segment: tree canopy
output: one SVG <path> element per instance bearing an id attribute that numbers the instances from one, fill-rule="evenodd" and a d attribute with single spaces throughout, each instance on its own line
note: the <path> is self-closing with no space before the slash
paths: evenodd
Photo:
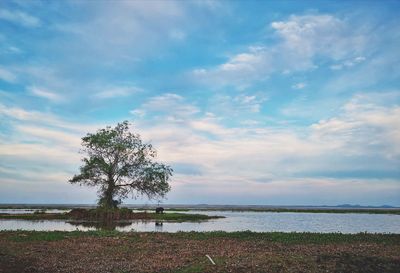
<path id="1" fill-rule="evenodd" d="M 108 126 L 104 129 L 100 129 L 95 134 L 88 133 L 82 140 L 83 151 L 87 156 L 82 159 L 83 164 L 80 168 L 80 173 L 74 176 L 69 182 L 84 185 L 98 187 L 99 199 L 99 205 L 106 208 L 114 208 L 130 195 L 134 197 L 143 196 L 153 199 L 164 198 L 166 194 L 170 189 L 168 181 L 172 175 L 173 171 L 171 167 L 155 161 L 156 157 L 156 151 L 151 144 L 143 143 L 139 135 L 130 132 L 130 125 L 128 121 L 124 121 L 118 124 L 113 128 Z"/>

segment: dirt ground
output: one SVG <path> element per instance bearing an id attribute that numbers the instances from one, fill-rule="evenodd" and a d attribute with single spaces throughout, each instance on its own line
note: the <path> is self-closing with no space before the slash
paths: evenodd
<path id="1" fill-rule="evenodd" d="M 0 236 L 0 273 L 40 273 L 68 272 L 81 273 L 96 273 L 109 272 L 113 273 L 136 272 L 267 272 L 400 272 L 400 245 L 396 243 L 378 243 L 343 242 L 337 243 L 292 243 L 276 242 L 261 239 L 216 237 L 199 239 L 188 236 L 179 236 L 162 233 L 130 233 L 125 235 L 109 236 L 72 236 L 57 240 L 24 240 L 24 236 L 30 236 L 22 233 L 2 232 Z M 212 264 L 205 255 L 209 255 L 217 265 Z"/>

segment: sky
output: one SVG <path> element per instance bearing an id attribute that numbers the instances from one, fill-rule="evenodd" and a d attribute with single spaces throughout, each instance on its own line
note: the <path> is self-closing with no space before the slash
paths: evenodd
<path id="1" fill-rule="evenodd" d="M 69 184 L 68 179 L 78 172 L 83 154 L 79 153 L 82 136 L 126 119 L 132 123 L 132 131 L 140 134 L 142 139 L 156 148 L 159 160 L 175 169 L 171 184 L 172 189 L 164 202 L 179 204 L 329 205 L 348 204 L 400 206 L 400 1 L 99 1 L 18 1 L 0 1 L 0 203 L 96 203 L 96 189 Z M 145 199 L 126 199 L 125 203 L 155 203 Z"/>

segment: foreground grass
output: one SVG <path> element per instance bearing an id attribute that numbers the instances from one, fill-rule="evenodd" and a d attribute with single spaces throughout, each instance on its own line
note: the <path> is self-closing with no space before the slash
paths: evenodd
<path id="1" fill-rule="evenodd" d="M 49 232 L 27 231 L 0 231 L 0 272 L 14 273 L 25 272 L 47 273 L 54 272 L 94 273 L 161 272 L 177 273 L 200 272 L 338 272 L 346 273 L 355 272 L 399 272 L 400 264 L 400 235 L 392 234 L 349 234 L 285 233 L 277 232 L 259 233 L 246 231 L 240 232 L 183 232 L 173 233 L 98 231 Z M 205 255 L 209 255 L 216 264 L 212 265 Z"/>
<path id="2" fill-rule="evenodd" d="M 10 240 L 18 242 L 39 241 L 56 241 L 63 240 L 68 238 L 77 237 L 112 237 L 121 235 L 120 232 L 114 231 L 101 230 L 91 231 L 73 231 L 69 232 L 59 231 L 21 231 L 0 231 L 0 235 L 7 235 Z"/>
<path id="3" fill-rule="evenodd" d="M 203 240 L 222 239 L 229 239 L 253 241 L 265 241 L 289 244 L 321 244 L 344 243 L 372 243 L 400 245 L 400 234 L 381 234 L 363 233 L 353 234 L 331 233 L 320 233 L 298 232 L 284 233 L 286 232 L 259 232 L 245 231 L 235 232 L 213 231 L 211 232 L 190 232 L 162 233 L 162 236 L 178 239 Z M 54 241 L 61 240 L 73 237 L 116 237 L 120 238 L 135 237 L 139 237 L 143 234 L 147 234 L 151 236 L 153 234 L 160 234 L 153 232 L 125 232 L 101 230 L 89 231 L 24 231 L 20 230 L 18 231 L 0 231 L 0 235 L 6 235 L 10 240 L 17 241 Z"/>

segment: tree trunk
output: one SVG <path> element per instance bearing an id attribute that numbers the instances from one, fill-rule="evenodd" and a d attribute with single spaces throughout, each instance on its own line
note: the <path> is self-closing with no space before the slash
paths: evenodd
<path id="1" fill-rule="evenodd" d="M 100 205 L 106 209 L 112 209 L 117 208 L 118 201 L 117 203 L 117 201 L 113 199 L 115 190 L 116 189 L 114 183 L 114 182 L 112 179 L 108 181 L 108 185 L 107 189 L 103 192 L 103 195 L 101 199 L 100 200 Z"/>
<path id="2" fill-rule="evenodd" d="M 105 199 L 104 201 L 106 208 L 114 208 L 117 206 L 114 204 L 113 195 L 113 191 L 112 187 L 108 186 L 110 187 L 106 190 L 105 195 Z"/>

